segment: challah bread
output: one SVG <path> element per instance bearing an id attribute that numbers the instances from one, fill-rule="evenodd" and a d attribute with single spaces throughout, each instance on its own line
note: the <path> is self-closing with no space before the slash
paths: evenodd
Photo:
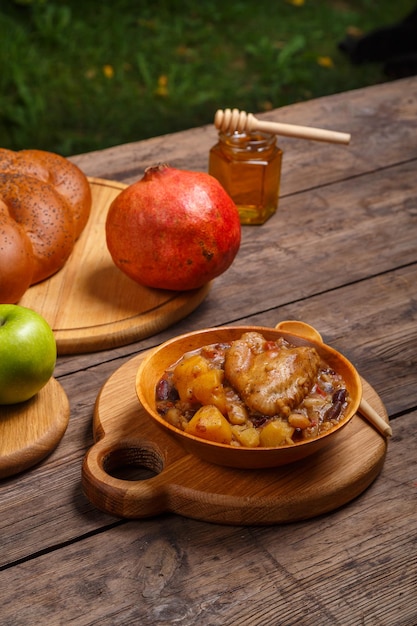
<path id="1" fill-rule="evenodd" d="M 47 278 L 57 272 L 65 263 L 72 251 L 75 242 L 87 223 L 91 207 L 91 193 L 88 180 L 78 167 L 60 155 L 38 150 L 25 150 L 17 152 L 0 148 L 0 303 L 15 303 L 20 299 L 29 286 Z"/>
<path id="2" fill-rule="evenodd" d="M 32 246 L 23 227 L 9 217 L 8 207 L 4 202 L 0 200 L 0 303 L 13 303 L 17 302 L 30 285 L 32 281 L 33 269 L 33 257 Z"/>

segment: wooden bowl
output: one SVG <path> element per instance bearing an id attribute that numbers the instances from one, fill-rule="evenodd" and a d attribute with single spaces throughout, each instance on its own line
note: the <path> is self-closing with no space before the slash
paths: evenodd
<path id="1" fill-rule="evenodd" d="M 313 328 L 301 322 L 286 321 L 279 324 L 275 329 L 263 327 L 247 326 L 223 327 L 211 328 L 182 335 L 163 343 L 144 359 L 138 369 L 136 377 L 136 390 L 139 401 L 149 415 L 158 425 L 177 439 L 189 453 L 193 454 L 208 462 L 224 466 L 246 469 L 274 467 L 298 461 L 331 444 L 340 431 L 348 424 L 358 409 L 362 396 L 362 387 L 360 377 L 353 365 L 339 352 L 324 344 L 319 333 Z M 155 392 L 158 383 L 167 369 L 187 352 L 216 342 L 229 342 L 240 338 L 244 332 L 258 331 L 268 340 L 275 340 L 282 336 L 295 346 L 307 345 L 314 346 L 325 362 L 342 376 L 346 384 L 350 399 L 345 415 L 335 427 L 313 439 L 281 447 L 261 447 L 253 448 L 237 447 L 205 440 L 186 433 L 168 423 L 156 410 Z"/>

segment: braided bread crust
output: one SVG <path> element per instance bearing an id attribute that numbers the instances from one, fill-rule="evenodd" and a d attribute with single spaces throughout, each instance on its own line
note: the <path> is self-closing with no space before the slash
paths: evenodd
<path id="1" fill-rule="evenodd" d="M 75 242 L 87 223 L 91 208 L 91 191 L 87 178 L 75 164 L 56 154 L 38 150 L 25 150 L 17 152 L 0 148 L 0 303 L 17 303 L 29 286 L 48 278 L 62 268 L 72 252 Z"/>

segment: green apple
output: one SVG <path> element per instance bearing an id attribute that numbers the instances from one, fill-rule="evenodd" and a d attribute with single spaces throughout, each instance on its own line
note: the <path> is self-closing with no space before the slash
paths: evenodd
<path id="1" fill-rule="evenodd" d="M 0 404 L 13 404 L 25 401 L 36 395 L 52 376 L 55 366 L 57 353 L 55 337 L 52 330 L 44 318 L 31 309 L 19 305 L 7 304 L 0 304 Z"/>

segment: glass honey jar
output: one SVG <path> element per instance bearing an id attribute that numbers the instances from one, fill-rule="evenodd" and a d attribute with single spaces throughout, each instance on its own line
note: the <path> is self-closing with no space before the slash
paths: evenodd
<path id="1" fill-rule="evenodd" d="M 241 224 L 262 224 L 274 214 L 278 205 L 282 160 L 283 152 L 277 145 L 277 139 L 276 135 L 256 131 L 251 133 L 235 132 L 231 134 L 219 132 L 218 143 L 211 148 L 209 155 L 209 173 L 219 181 L 235 202 L 239 211 Z"/>

